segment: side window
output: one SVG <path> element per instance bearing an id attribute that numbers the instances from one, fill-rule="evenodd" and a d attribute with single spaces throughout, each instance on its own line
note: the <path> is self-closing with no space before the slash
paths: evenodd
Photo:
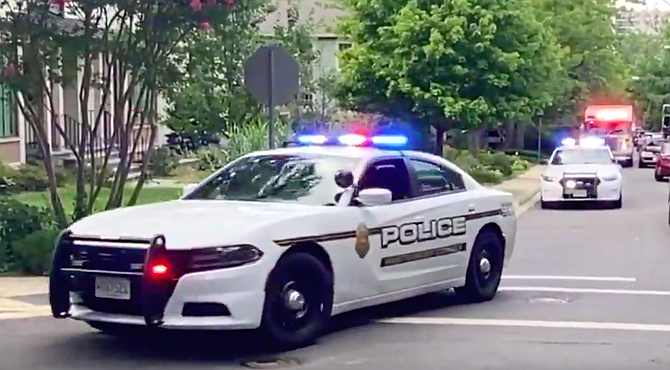
<path id="1" fill-rule="evenodd" d="M 393 201 L 410 198 L 411 188 L 409 174 L 403 158 L 395 158 L 377 161 L 370 164 L 361 178 L 358 184 L 359 191 L 364 189 L 377 188 L 387 189 L 391 191 L 393 196 Z"/>
<path id="2" fill-rule="evenodd" d="M 419 189 L 419 196 L 442 193 L 448 192 L 465 190 L 465 185 L 461 176 L 457 173 L 445 167 L 426 161 L 411 159 L 410 162 L 415 170 Z"/>

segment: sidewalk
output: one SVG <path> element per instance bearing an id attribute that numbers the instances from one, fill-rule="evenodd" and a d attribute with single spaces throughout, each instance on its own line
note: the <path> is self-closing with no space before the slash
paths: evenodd
<path id="1" fill-rule="evenodd" d="M 48 277 L 0 277 L 0 320 L 44 316 L 50 315 L 47 296 L 48 292 Z M 536 166 L 514 178 L 493 187 L 510 193 L 515 197 L 515 205 L 517 209 L 527 203 L 538 193 L 540 185 L 540 176 L 544 170 L 544 166 Z"/>
<path id="2" fill-rule="evenodd" d="M 531 168 L 526 172 L 521 174 L 516 177 L 495 186 L 493 188 L 511 193 L 514 197 L 515 201 L 515 205 L 517 208 L 528 202 L 539 192 L 541 179 L 541 175 L 546 167 L 538 165 Z"/>

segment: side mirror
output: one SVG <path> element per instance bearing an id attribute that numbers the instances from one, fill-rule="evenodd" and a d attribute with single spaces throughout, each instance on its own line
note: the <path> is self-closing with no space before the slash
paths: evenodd
<path id="1" fill-rule="evenodd" d="M 199 183 L 189 183 L 191 184 L 187 184 L 183 189 L 183 191 L 182 195 L 186 195 L 190 193 L 194 190 L 199 186 Z"/>
<path id="2" fill-rule="evenodd" d="M 341 170 L 336 173 L 334 178 L 335 182 L 339 187 L 344 189 L 348 188 L 353 185 L 354 181 L 354 177 L 351 171 L 349 170 Z"/>
<path id="3" fill-rule="evenodd" d="M 548 160 L 546 159 L 542 159 L 540 162 L 541 165 L 548 165 Z"/>
<path id="4" fill-rule="evenodd" d="M 357 199 L 362 205 L 367 206 L 373 206 L 386 205 L 392 203 L 392 193 L 389 189 L 375 188 L 371 188 L 369 189 L 365 189 L 360 191 L 358 195 Z"/>

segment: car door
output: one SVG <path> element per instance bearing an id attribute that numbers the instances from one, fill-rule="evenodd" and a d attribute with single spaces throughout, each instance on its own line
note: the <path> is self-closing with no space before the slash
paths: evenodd
<path id="1" fill-rule="evenodd" d="M 461 175 L 440 163 L 423 158 L 408 158 L 410 174 L 415 185 L 414 204 L 423 211 L 420 219 L 425 225 L 436 224 L 436 228 L 431 237 L 425 241 L 425 260 L 422 267 L 426 272 L 425 278 L 432 283 L 458 280 L 463 278 L 468 265 L 468 237 L 473 231 L 468 229 L 470 225 L 469 217 L 477 211 L 476 206 L 467 190 Z M 448 231 L 448 225 L 451 225 L 451 232 L 442 232 Z"/>
<path id="2" fill-rule="evenodd" d="M 382 188 L 390 190 L 393 195 L 392 204 L 372 206 L 351 205 L 357 207 L 361 218 L 370 231 L 371 248 L 376 249 L 368 260 L 368 266 L 374 275 L 378 285 L 378 291 L 382 294 L 389 293 L 429 283 L 432 281 L 425 275 L 430 273 L 425 258 L 415 258 L 430 249 L 430 244 L 418 235 L 419 226 L 424 218 L 424 205 L 419 205 L 413 198 L 412 184 L 406 161 L 401 156 L 392 158 L 381 158 L 371 161 L 357 183 L 358 192 L 372 188 Z"/>

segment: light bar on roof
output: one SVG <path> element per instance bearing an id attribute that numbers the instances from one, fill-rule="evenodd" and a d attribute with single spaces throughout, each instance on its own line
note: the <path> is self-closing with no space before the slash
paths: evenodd
<path id="1" fill-rule="evenodd" d="M 327 136 L 322 135 L 304 135 L 298 137 L 298 141 L 303 144 L 322 144 L 326 143 L 328 140 Z"/>
<path id="2" fill-rule="evenodd" d="M 403 146 L 408 143 L 408 139 L 406 136 L 398 135 L 379 135 L 377 136 L 373 136 L 371 140 L 373 144 L 378 145 L 399 146 Z"/>
<path id="3" fill-rule="evenodd" d="M 368 140 L 366 136 L 361 135 L 357 134 L 346 134 L 348 135 L 343 135 L 338 138 L 339 142 L 344 145 L 357 146 L 365 144 Z"/>

